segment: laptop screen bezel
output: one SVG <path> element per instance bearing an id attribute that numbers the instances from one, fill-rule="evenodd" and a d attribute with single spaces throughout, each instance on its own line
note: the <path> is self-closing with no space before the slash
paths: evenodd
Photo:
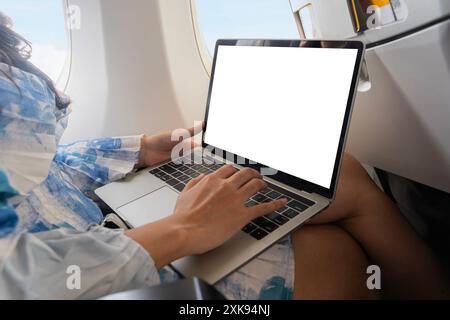
<path id="1" fill-rule="evenodd" d="M 253 168 L 259 170 L 267 166 L 259 163 L 255 164 L 243 157 L 226 151 L 206 143 L 205 136 L 207 131 L 209 111 L 212 92 L 214 84 L 214 78 L 219 46 L 253 46 L 276 47 L 290 47 L 297 48 L 302 47 L 323 48 L 354 49 L 358 50 L 350 89 L 342 128 L 332 176 L 330 189 L 280 171 L 275 175 L 268 176 L 272 179 L 278 181 L 296 189 L 318 194 L 332 200 L 335 195 L 338 177 L 352 111 L 353 106 L 356 95 L 360 71 L 364 55 L 365 47 L 364 43 L 360 41 L 311 40 L 283 40 L 249 39 L 242 40 L 234 39 L 221 39 L 216 42 L 210 82 L 205 115 L 204 120 L 204 133 L 202 139 L 202 146 L 214 154 L 221 156 L 226 154 L 226 159 L 241 166 Z"/>

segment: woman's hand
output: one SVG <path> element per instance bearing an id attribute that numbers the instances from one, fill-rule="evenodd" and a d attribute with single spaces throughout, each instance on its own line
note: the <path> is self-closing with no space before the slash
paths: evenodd
<path id="1" fill-rule="evenodd" d="M 238 172 L 234 167 L 228 165 L 207 176 L 200 176 L 190 182 L 180 195 L 174 214 L 181 222 L 189 236 L 187 240 L 187 255 L 204 253 L 219 246 L 229 239 L 252 220 L 260 216 L 265 215 L 281 208 L 286 204 L 286 199 L 278 200 L 248 208 L 244 205 L 246 201 L 260 190 L 266 187 L 266 183 L 262 180 L 262 176 L 256 171 L 252 169 L 244 169 Z"/>
<path id="2" fill-rule="evenodd" d="M 141 168 L 153 166 L 170 159 L 173 148 L 180 143 L 186 144 L 186 148 L 182 150 L 188 150 L 194 148 L 195 146 L 193 139 L 189 139 L 173 141 L 172 138 L 172 132 L 167 132 L 161 134 L 150 136 L 144 135 L 141 141 L 141 146 L 140 159 L 137 167 Z M 196 131 L 196 127 L 188 129 L 190 137 L 193 137 Z"/>
<path id="3" fill-rule="evenodd" d="M 244 203 L 258 191 L 266 187 L 266 183 L 262 180 L 261 176 L 257 171 L 250 169 L 244 169 L 238 172 L 234 167 L 228 165 L 207 176 L 200 176 L 190 182 L 180 195 L 173 215 L 151 224 L 126 232 L 126 234 L 142 245 L 152 256 L 157 267 L 159 268 L 181 257 L 205 253 L 221 245 L 238 232 L 248 223 L 255 218 L 268 214 L 283 207 L 288 202 L 284 199 L 247 208 Z"/>

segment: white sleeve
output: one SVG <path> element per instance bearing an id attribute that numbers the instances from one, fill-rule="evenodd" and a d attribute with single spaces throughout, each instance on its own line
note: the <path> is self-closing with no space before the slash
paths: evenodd
<path id="1" fill-rule="evenodd" d="M 159 275 L 153 260 L 142 247 L 121 232 L 100 227 L 95 227 L 86 232 L 80 232 L 64 229 L 60 229 L 36 234 L 24 233 L 4 239 L 0 239 L 0 299 L 95 299 L 116 292 L 158 284 L 160 280 Z M 79 269 L 79 290 L 76 280 Z"/>

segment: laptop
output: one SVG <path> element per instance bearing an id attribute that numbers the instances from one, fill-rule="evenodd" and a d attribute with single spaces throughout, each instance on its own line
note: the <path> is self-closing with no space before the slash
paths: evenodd
<path id="1" fill-rule="evenodd" d="M 170 265 L 186 277 L 198 277 L 211 284 L 215 284 L 328 207 L 334 199 L 349 124 L 365 48 L 364 43 L 357 41 L 263 40 L 217 40 L 204 122 L 204 129 L 201 147 L 184 156 L 134 174 L 121 181 L 112 183 L 96 190 L 97 195 L 105 202 L 132 228 L 156 221 L 173 213 L 178 196 L 188 182 L 199 175 L 212 173 L 225 164 L 232 164 L 238 169 L 250 167 L 261 171 L 268 186 L 249 199 L 245 205 L 252 206 L 282 197 L 289 201 L 284 208 L 252 221 L 222 246 L 205 254 L 182 258 Z"/>

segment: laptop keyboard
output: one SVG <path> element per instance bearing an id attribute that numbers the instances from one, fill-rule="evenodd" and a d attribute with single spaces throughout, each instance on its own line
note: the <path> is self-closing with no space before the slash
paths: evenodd
<path id="1" fill-rule="evenodd" d="M 288 202 L 286 206 L 278 210 L 263 217 L 257 218 L 244 227 L 242 231 L 248 234 L 257 240 L 261 240 L 274 231 L 294 218 L 307 209 L 316 203 L 301 196 L 283 189 L 268 182 L 268 187 L 260 191 L 248 200 L 245 205 L 249 207 L 272 201 L 279 198 L 287 198 Z M 219 163 L 209 164 L 179 164 L 172 162 L 152 170 L 149 172 L 179 192 L 183 190 L 188 182 L 202 174 L 209 174 L 221 168 L 224 164 Z"/>
<path id="2" fill-rule="evenodd" d="M 174 188 L 176 190 L 180 192 L 183 190 L 189 181 L 197 177 L 201 174 L 208 174 L 214 172 L 224 165 L 222 164 L 178 164 L 171 162 L 163 166 L 150 171 L 150 173 Z"/>

